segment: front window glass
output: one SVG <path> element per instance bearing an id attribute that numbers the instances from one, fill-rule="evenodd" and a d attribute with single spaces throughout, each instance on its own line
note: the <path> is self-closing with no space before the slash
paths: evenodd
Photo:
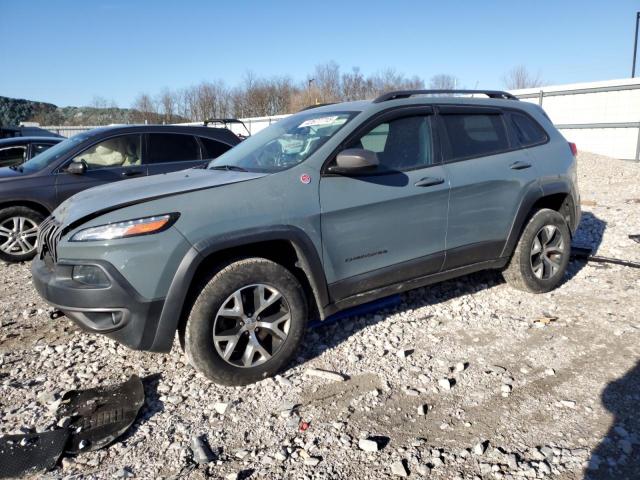
<path id="1" fill-rule="evenodd" d="M 91 137 L 91 134 L 78 134 L 61 142 L 32 158 L 18 167 L 22 171 L 29 173 L 38 171 L 57 161 L 74 149 L 79 146 L 79 144 Z"/>
<path id="2" fill-rule="evenodd" d="M 4 167 L 22 164 L 26 157 L 26 147 L 22 146 L 14 146 L 0 149 L 0 167 Z"/>
<path id="3" fill-rule="evenodd" d="M 209 168 L 214 169 L 218 168 L 241 169 L 249 171 L 272 173 L 290 168 L 304 161 L 317 150 L 347 123 L 357 112 L 303 112 L 281 120 L 244 141 L 210 163 Z"/>
<path id="4" fill-rule="evenodd" d="M 430 120 L 431 116 L 409 116 L 395 119 L 378 125 L 350 144 L 348 148 L 366 149 L 376 153 L 379 161 L 381 170 L 400 171 L 427 167 L 432 164 L 432 138 Z"/>
<path id="5" fill-rule="evenodd" d="M 141 164 L 141 135 L 123 135 L 105 140 L 91 147 L 73 158 L 72 162 L 86 162 L 88 170 L 93 170 L 102 168 L 135 166 Z"/>

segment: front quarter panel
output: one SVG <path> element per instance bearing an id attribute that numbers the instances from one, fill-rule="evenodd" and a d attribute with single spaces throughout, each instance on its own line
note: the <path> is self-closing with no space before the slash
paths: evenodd
<path id="1" fill-rule="evenodd" d="M 152 215 L 153 213 L 142 215 L 136 212 L 127 212 L 121 209 L 117 219 L 110 220 L 107 216 L 100 217 L 89 223 L 83 225 L 64 237 L 58 246 L 58 255 L 60 259 L 71 260 L 104 260 L 109 262 L 124 276 L 140 295 L 149 300 L 161 299 L 165 297 L 171 282 L 181 260 L 191 246 L 174 227 L 160 233 L 129 238 L 106 241 L 73 242 L 69 240 L 73 233 L 90 226 L 104 224 L 113 221 L 118 221 Z"/>

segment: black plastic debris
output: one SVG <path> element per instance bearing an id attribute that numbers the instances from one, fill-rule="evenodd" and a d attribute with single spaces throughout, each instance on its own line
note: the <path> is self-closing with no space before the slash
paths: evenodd
<path id="1" fill-rule="evenodd" d="M 56 412 L 58 419 L 69 417 L 68 429 L 70 433 L 70 437 L 65 449 L 65 453 L 76 454 L 87 451 L 92 451 L 108 445 L 125 432 L 134 422 L 145 400 L 143 384 L 138 376 L 133 375 L 130 379 L 119 385 L 82 390 L 73 390 L 65 393 Z"/>
<path id="2" fill-rule="evenodd" d="M 588 259 L 592 253 L 592 249 L 588 247 L 575 246 L 571 246 L 571 257 Z"/>
<path id="3" fill-rule="evenodd" d="M 628 238 L 636 242 L 636 243 L 640 243 L 640 234 L 636 234 L 634 235 L 629 235 Z"/>
<path id="4" fill-rule="evenodd" d="M 640 268 L 640 263 L 621 259 L 592 255 L 592 249 L 587 247 L 571 246 L 571 257 L 575 258 L 584 259 L 588 261 L 603 264 L 612 264 L 624 266 L 632 268 Z"/>
<path id="5" fill-rule="evenodd" d="M 59 429 L 47 432 L 13 435 L 7 435 L 0 438 L 0 478 L 13 478 L 40 471 L 53 469 L 61 456 L 69 439 L 70 433 L 67 429 Z"/>

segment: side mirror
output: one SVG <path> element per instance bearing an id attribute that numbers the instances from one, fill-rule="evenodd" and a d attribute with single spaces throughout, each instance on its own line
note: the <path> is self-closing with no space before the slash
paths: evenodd
<path id="1" fill-rule="evenodd" d="M 83 175 L 86 173 L 87 169 L 87 163 L 83 160 L 79 161 L 81 162 L 73 162 L 67 167 L 66 172 L 72 174 L 79 175 Z"/>
<path id="2" fill-rule="evenodd" d="M 335 165 L 329 167 L 328 171 L 331 173 L 346 174 L 346 175 L 351 174 L 366 173 L 374 171 L 379 165 L 379 161 L 376 152 L 364 149 L 355 148 L 343 150 L 337 156 Z"/>

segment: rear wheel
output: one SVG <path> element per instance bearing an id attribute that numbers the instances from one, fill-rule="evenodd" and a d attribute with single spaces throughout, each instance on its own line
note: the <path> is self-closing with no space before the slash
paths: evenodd
<path id="1" fill-rule="evenodd" d="M 307 307 L 303 289 L 294 275 L 281 265 L 263 258 L 250 258 L 231 262 L 217 272 L 201 290 L 192 308 L 184 332 L 185 351 L 191 364 L 209 378 L 218 383 L 229 385 L 244 385 L 275 374 L 291 359 L 302 340 L 307 320 Z"/>
<path id="2" fill-rule="evenodd" d="M 0 260 L 7 262 L 18 262 L 30 260 L 35 256 L 36 248 L 38 227 L 45 217 L 38 212 L 27 207 L 19 206 L 15 206 L 0 210 Z"/>
<path id="3" fill-rule="evenodd" d="M 513 286 L 518 289 L 534 293 L 543 293 L 555 289 L 562 280 L 569 261 L 571 242 L 570 232 L 566 222 L 562 215 L 556 211 L 549 209 L 542 209 L 535 213 L 523 231 L 510 261 L 503 273 L 504 279 Z"/>

